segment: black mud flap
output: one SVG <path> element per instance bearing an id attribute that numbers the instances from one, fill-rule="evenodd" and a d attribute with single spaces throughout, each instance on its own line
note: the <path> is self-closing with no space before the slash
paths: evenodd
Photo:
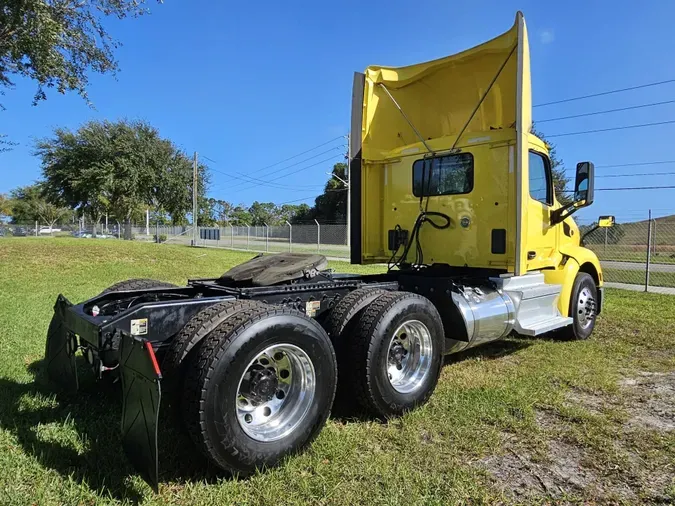
<path id="1" fill-rule="evenodd" d="M 54 307 L 54 315 L 48 329 L 45 355 L 46 367 L 46 373 L 48 380 L 68 392 L 78 391 L 78 381 L 75 358 L 75 353 L 77 349 L 77 340 L 75 335 L 66 328 L 65 321 L 65 312 L 72 305 L 63 295 L 59 295 Z"/>
<path id="2" fill-rule="evenodd" d="M 123 391 L 123 409 L 121 426 L 123 447 L 127 456 L 136 470 L 147 483 L 157 492 L 158 488 L 158 454 L 157 431 L 161 390 L 160 384 L 161 374 L 151 343 L 146 340 L 123 333 L 120 344 L 120 373 Z"/>

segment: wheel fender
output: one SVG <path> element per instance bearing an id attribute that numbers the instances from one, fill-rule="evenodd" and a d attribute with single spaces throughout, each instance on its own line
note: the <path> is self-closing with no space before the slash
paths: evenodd
<path id="1" fill-rule="evenodd" d="M 562 245 L 559 250 L 567 260 L 556 269 L 541 271 L 544 275 L 546 283 L 555 284 L 560 284 L 562 287 L 558 303 L 558 309 L 562 315 L 568 315 L 571 295 L 575 279 L 577 275 L 580 271 L 587 272 L 594 277 L 599 289 L 602 285 L 602 272 L 599 260 L 593 251 L 580 246 L 568 245 Z"/>

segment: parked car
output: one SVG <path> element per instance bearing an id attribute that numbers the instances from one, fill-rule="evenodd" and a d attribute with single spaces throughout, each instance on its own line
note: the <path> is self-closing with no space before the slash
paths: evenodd
<path id="1" fill-rule="evenodd" d="M 15 227 L 13 231 L 13 235 L 17 237 L 23 237 L 27 236 L 27 232 L 25 228 L 23 227 Z"/>
<path id="2" fill-rule="evenodd" d="M 61 232 L 61 229 L 59 228 L 41 227 L 38 232 L 41 235 L 48 235 L 54 233 Z"/>

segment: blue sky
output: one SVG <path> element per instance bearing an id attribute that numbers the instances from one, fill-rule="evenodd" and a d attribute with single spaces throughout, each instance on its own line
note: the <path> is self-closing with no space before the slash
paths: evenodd
<path id="1" fill-rule="evenodd" d="M 296 167 L 301 168 L 335 154 L 339 162 L 340 141 L 258 174 L 254 171 L 348 132 L 352 73 L 370 64 L 405 65 L 451 54 L 492 38 L 510 27 L 517 9 L 524 11 L 530 35 L 534 104 L 675 78 L 675 40 L 672 29 L 674 2 L 645 2 L 642 9 L 632 2 L 516 2 L 504 1 L 461 4 L 446 1 L 236 2 L 166 0 L 162 6 L 151 2 L 152 15 L 108 23 L 111 33 L 124 44 L 116 53 L 121 69 L 116 81 L 112 76 L 92 76 L 89 92 L 96 109 L 89 108 L 77 95 L 48 94 L 48 100 L 34 107 L 30 104 L 36 86 L 22 79 L 1 99 L 7 110 L 0 113 L 0 129 L 21 145 L 0 157 L 0 193 L 33 181 L 40 175 L 39 160 L 31 155 L 33 139 L 49 135 L 56 125 L 75 129 L 87 119 L 145 119 L 189 153 L 196 151 L 216 162 L 207 162 L 217 171 L 246 173 L 293 187 L 251 186 L 214 171 L 212 195 L 234 202 L 250 204 L 254 200 L 281 202 L 302 199 L 311 204 L 325 182 L 331 161 L 285 176 L 281 168 L 335 146 L 335 150 Z M 556 138 L 557 152 L 571 170 L 580 159 L 596 162 L 596 188 L 675 185 L 675 176 L 599 177 L 604 175 L 675 171 L 675 163 L 611 169 L 602 165 L 675 160 L 675 124 L 662 126 Z M 652 191 L 597 192 L 595 205 L 578 213 L 585 220 L 601 214 L 615 214 L 622 221 L 642 219 L 650 207 L 656 215 L 675 214 L 675 188 Z M 534 109 L 535 120 L 675 99 L 675 82 L 660 86 Z M 547 135 L 675 119 L 675 103 L 654 107 L 537 125 Z"/>

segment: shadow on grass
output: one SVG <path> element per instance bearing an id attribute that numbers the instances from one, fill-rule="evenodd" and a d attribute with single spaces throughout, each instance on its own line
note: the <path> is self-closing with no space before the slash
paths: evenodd
<path id="1" fill-rule="evenodd" d="M 19 383 L 0 377 L 0 426 L 16 436 L 25 453 L 35 458 L 40 464 L 89 487 L 99 495 L 138 503 L 149 490 L 138 486 L 129 478 L 136 473 L 129 463 L 122 448 L 120 432 L 121 408 L 121 390 L 118 383 L 107 381 L 96 382 L 88 369 L 79 366 L 80 390 L 73 395 L 59 394 L 54 398 L 54 392 L 45 383 L 41 376 L 42 360 L 28 366 L 36 379 L 30 383 Z M 196 450 L 185 434 L 177 426 L 167 406 L 160 415 L 159 444 L 160 482 L 173 481 L 199 481 L 214 482 L 225 474 L 213 466 Z M 45 426 L 57 425 L 56 433 L 47 428 L 49 436 L 44 438 Z M 76 434 L 75 438 L 68 434 L 70 426 Z M 76 445 L 84 448 L 78 452 Z M 74 439 L 80 442 L 73 444 Z"/>
<path id="2" fill-rule="evenodd" d="M 444 356 L 444 365 L 446 366 L 466 360 L 478 358 L 486 360 L 494 360 L 515 353 L 532 345 L 535 339 L 539 341 L 542 340 L 541 335 L 535 338 L 531 338 L 520 336 L 509 336 L 509 337 L 499 340 L 476 346 L 467 350 Z M 545 340 L 549 336 L 544 336 Z"/>
<path id="3" fill-rule="evenodd" d="M 511 354 L 526 348 L 533 344 L 534 338 L 513 337 L 509 337 L 505 339 L 484 344 L 468 350 L 444 356 L 443 367 L 447 367 L 464 360 L 478 358 L 486 360 L 497 359 Z M 338 385 L 338 389 L 333 407 L 332 406 L 331 418 L 341 423 L 376 421 L 379 420 L 372 415 L 363 411 L 352 396 Z M 386 423 L 387 419 L 379 419 L 380 422 Z"/>
<path id="4" fill-rule="evenodd" d="M 45 383 L 41 374 L 42 361 L 33 362 L 28 368 L 36 380 L 30 383 L 19 383 L 0 377 L 0 426 L 15 435 L 26 454 L 33 456 L 40 464 L 87 486 L 101 496 L 134 503 L 141 501 L 149 490 L 129 478 L 136 473 L 127 460 L 122 447 L 120 435 L 121 405 L 121 390 L 118 383 L 107 381 L 96 382 L 82 359 L 79 363 L 80 390 L 74 395 L 59 394 L 54 398 L 54 393 Z M 160 417 L 159 442 L 160 482 L 175 482 L 200 481 L 210 483 L 229 476 L 212 464 L 196 450 L 184 431 L 179 428 L 167 399 L 163 399 Z M 446 357 L 445 365 L 472 358 L 495 359 L 518 351 L 532 344 L 532 339 L 509 338 Z M 358 409 L 353 399 L 339 394 L 333 407 L 332 418 L 342 423 L 355 423 L 375 420 L 372 416 Z M 56 425 L 58 430 L 47 438 L 40 435 L 48 425 Z M 67 433 L 73 430 L 79 443 L 73 444 L 73 437 Z M 76 445 L 84 448 L 78 452 Z"/>

